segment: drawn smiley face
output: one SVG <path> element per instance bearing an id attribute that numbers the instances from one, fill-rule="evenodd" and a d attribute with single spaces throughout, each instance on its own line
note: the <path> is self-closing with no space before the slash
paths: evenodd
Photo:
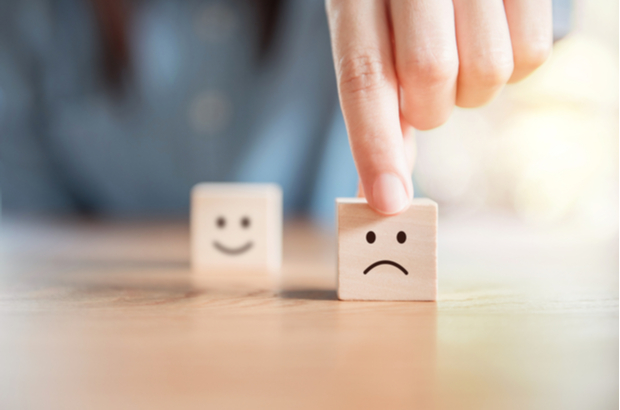
<path id="1" fill-rule="evenodd" d="M 382 265 L 389 265 L 393 266 L 401 271 L 406 275 L 410 273 L 400 264 L 392 260 L 387 259 L 383 259 L 375 262 L 369 265 L 363 272 L 364 276 L 375 268 Z M 366 233 L 366 240 L 368 244 L 374 244 L 377 238 L 377 237 L 374 231 L 371 230 Z M 396 241 L 400 244 L 404 244 L 407 239 L 407 234 L 403 231 L 399 231 L 396 237 Z"/>
<path id="2" fill-rule="evenodd" d="M 281 263 L 282 207 L 282 194 L 278 186 L 267 184 L 230 184 L 204 183 L 196 186 L 192 191 L 191 221 L 192 247 L 192 267 L 197 272 L 246 272 L 253 271 L 278 272 Z"/>
<path id="3" fill-rule="evenodd" d="M 248 240 L 248 241 L 238 246 L 231 246 L 222 244 L 219 240 L 213 240 L 213 247 L 218 251 L 224 254 L 228 255 L 235 256 L 243 254 L 247 252 L 253 247 L 254 243 L 252 240 Z M 229 223 L 225 216 L 219 215 L 215 221 L 216 228 L 220 230 L 225 230 Z M 244 230 L 249 230 L 251 227 L 251 219 L 247 216 L 242 216 L 238 222 L 240 227 Z"/>

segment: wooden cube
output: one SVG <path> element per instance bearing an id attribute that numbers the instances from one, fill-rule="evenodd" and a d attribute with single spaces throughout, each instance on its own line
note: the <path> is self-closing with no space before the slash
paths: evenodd
<path id="1" fill-rule="evenodd" d="M 342 300 L 374 300 L 435 301 L 437 296 L 437 204 L 429 199 L 414 199 L 409 209 L 400 215 L 392 216 L 382 216 L 371 209 L 364 198 L 340 198 L 336 200 L 338 225 L 338 297 Z"/>
<path id="2" fill-rule="evenodd" d="M 203 183 L 195 186 L 192 191 L 191 198 L 191 255 L 192 267 L 195 271 L 208 272 L 236 271 L 247 272 L 261 271 L 272 272 L 280 270 L 282 255 L 282 193 L 279 186 L 272 184 L 237 184 Z"/>

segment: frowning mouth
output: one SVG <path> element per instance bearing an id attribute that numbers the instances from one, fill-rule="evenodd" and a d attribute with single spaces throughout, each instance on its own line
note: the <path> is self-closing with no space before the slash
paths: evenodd
<path id="1" fill-rule="evenodd" d="M 213 244 L 216 249 L 226 254 L 232 255 L 236 255 L 241 254 L 247 251 L 253 246 L 253 242 L 249 242 L 242 246 L 237 248 L 230 248 L 223 245 L 216 241 L 215 240 Z"/>
<path id="2" fill-rule="evenodd" d="M 382 260 L 374 263 L 365 269 L 363 273 L 366 274 L 376 267 L 380 265 L 384 265 L 385 264 L 394 266 L 399 269 L 406 275 L 408 275 L 407 271 L 404 267 L 397 263 L 389 260 Z"/>

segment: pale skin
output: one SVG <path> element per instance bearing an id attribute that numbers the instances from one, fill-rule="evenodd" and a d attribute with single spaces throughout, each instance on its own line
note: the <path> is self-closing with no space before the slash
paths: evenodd
<path id="1" fill-rule="evenodd" d="M 326 4 L 340 99 L 353 155 L 360 178 L 360 195 L 364 195 L 374 210 L 385 215 L 397 214 L 407 209 L 413 196 L 412 173 L 415 156 L 414 129 L 427 130 L 440 126 L 448 119 L 454 106 L 470 108 L 481 106 L 493 100 L 507 83 L 517 82 L 529 75 L 549 57 L 552 46 L 552 23 L 551 0 L 327 0 Z"/>

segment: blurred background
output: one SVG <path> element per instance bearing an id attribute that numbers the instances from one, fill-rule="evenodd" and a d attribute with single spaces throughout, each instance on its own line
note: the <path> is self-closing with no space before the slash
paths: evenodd
<path id="1" fill-rule="evenodd" d="M 416 194 L 439 202 L 438 303 L 427 310 L 417 304 L 363 305 L 334 302 L 336 281 L 334 197 L 355 195 L 357 178 L 338 101 L 323 0 L 0 0 L 0 327 L 0 403 L 20 403 L 12 408 L 70 406 L 83 400 L 88 408 L 115 407 L 137 400 L 153 407 L 182 403 L 237 403 L 241 396 L 292 400 L 273 403 L 341 403 L 325 396 L 337 392 L 339 399 L 358 398 L 362 407 L 385 402 L 387 395 L 402 406 L 419 400 L 418 391 L 432 385 L 448 408 L 500 409 L 511 408 L 605 409 L 618 407 L 618 0 L 553 0 L 555 49 L 548 62 L 524 82 L 508 86 L 490 105 L 474 110 L 457 109 L 443 127 L 417 134 L 418 155 L 414 175 Z M 211 283 L 205 290 L 190 281 L 189 193 L 193 184 L 205 181 L 277 182 L 283 187 L 286 215 L 313 220 L 285 224 L 282 287 L 275 293 L 251 282 Z M 309 401 L 297 400 L 300 393 L 313 395 Z"/>
<path id="2" fill-rule="evenodd" d="M 282 184 L 287 215 L 305 215 L 332 224 L 335 196 L 354 196 L 357 179 L 337 98 L 323 0 L 197 1 L 7 0 L 0 3 L 0 189 L 4 214 L 72 214 L 133 217 L 182 216 L 188 213 L 190 187 L 201 181 L 268 181 Z M 554 33 L 556 41 L 552 57 L 540 70 L 520 84 L 508 86 L 496 101 L 478 110 L 456 110 L 447 124 L 435 130 L 418 133 L 418 158 L 414 174 L 417 196 L 427 196 L 439 202 L 442 219 L 494 213 L 516 219 L 534 227 L 570 227 L 574 232 L 613 242 L 618 238 L 618 1 L 609 0 L 584 1 L 556 0 L 554 4 Z"/>
<path id="3" fill-rule="evenodd" d="M 519 84 L 507 86 L 498 99 L 487 106 L 476 110 L 456 110 L 449 122 L 436 130 L 418 133 L 418 159 L 415 176 L 421 190 L 441 203 L 446 214 L 468 214 L 485 208 L 514 214 L 532 225 L 547 225 L 567 223 L 581 226 L 590 233 L 607 237 L 617 235 L 618 223 L 618 1 L 596 0 L 571 3 L 554 2 L 554 33 L 556 41 L 550 60 L 531 76 Z"/>

